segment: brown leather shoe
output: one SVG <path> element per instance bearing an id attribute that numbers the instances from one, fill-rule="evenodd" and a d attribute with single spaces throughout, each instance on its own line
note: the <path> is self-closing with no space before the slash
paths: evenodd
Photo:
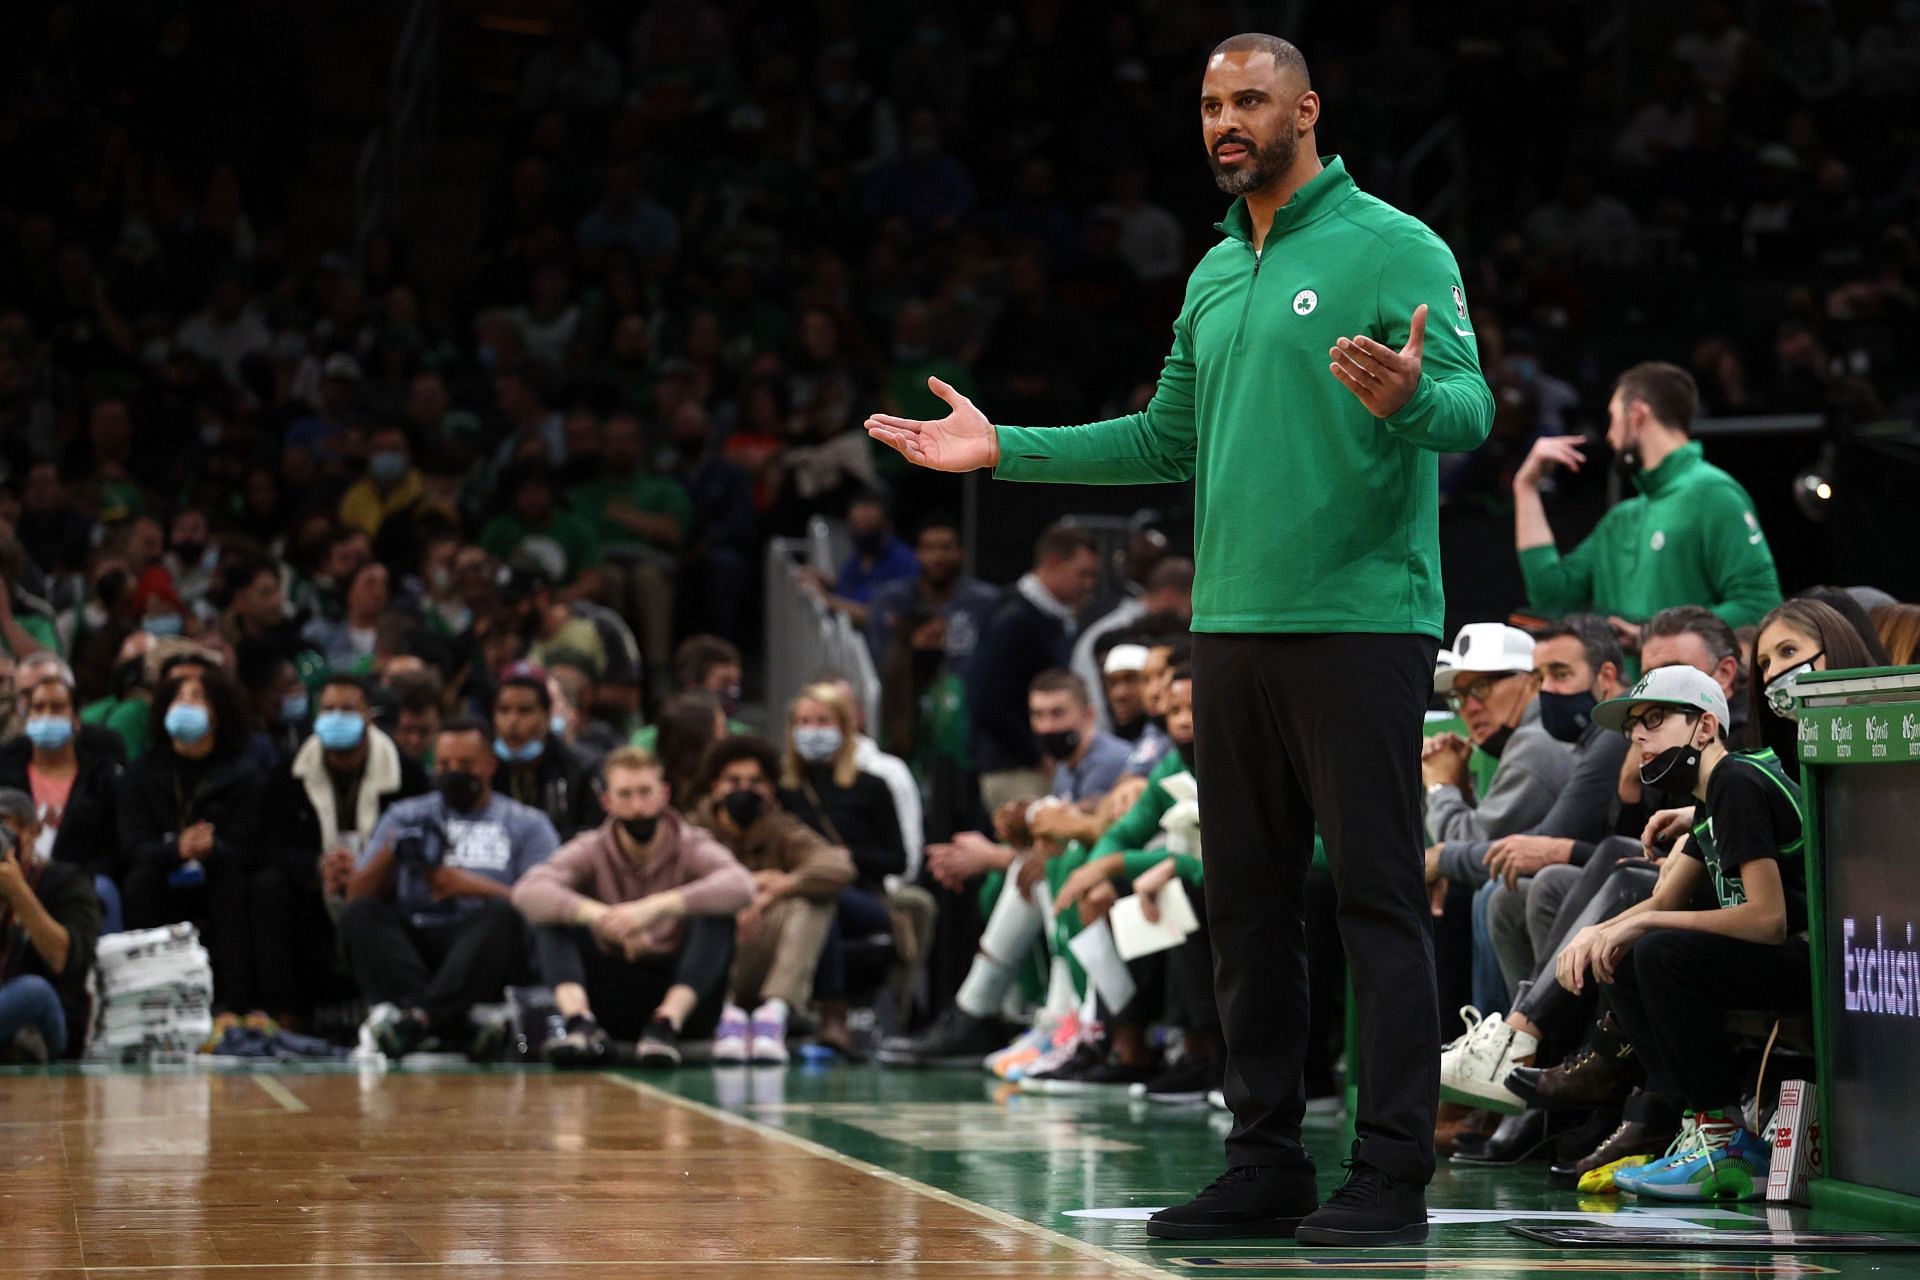
<path id="1" fill-rule="evenodd" d="M 1645 1072 L 1627 1044 L 1610 1054 L 1589 1043 L 1559 1065 L 1551 1068 L 1517 1067 L 1508 1074 L 1505 1085 L 1532 1105 L 1549 1110 L 1590 1110 L 1618 1107 L 1645 1079 Z"/>
<path id="2" fill-rule="evenodd" d="M 1583 1174 L 1618 1160 L 1639 1155 L 1657 1158 L 1665 1154 L 1675 1136 L 1673 1129 L 1639 1120 L 1625 1119 L 1595 1150 L 1569 1164 L 1557 1163 L 1549 1168 L 1548 1186 L 1563 1189 L 1576 1188 Z"/>
<path id="3" fill-rule="evenodd" d="M 1468 1110 L 1460 1104 L 1443 1102 L 1439 1110 L 1434 1138 L 1436 1154 L 1442 1157 L 1451 1156 L 1461 1142 L 1481 1139 L 1491 1136 L 1501 1120 L 1500 1115 L 1481 1109 Z"/>

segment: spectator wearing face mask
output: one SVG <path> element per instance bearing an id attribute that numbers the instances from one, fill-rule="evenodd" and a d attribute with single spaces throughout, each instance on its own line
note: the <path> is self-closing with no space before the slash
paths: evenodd
<path id="1" fill-rule="evenodd" d="M 544 672 L 530 664 L 518 663 L 508 667 L 494 696 L 492 751 L 500 766 L 493 785 L 501 794 L 544 812 L 562 834 L 568 836 L 594 823 L 595 804 L 590 778 L 564 740 L 565 724 L 555 725 L 554 706 Z"/>
<path id="2" fill-rule="evenodd" d="M 853 549 L 836 574 L 830 577 L 824 570 L 815 572 L 815 583 L 826 593 L 830 607 L 846 615 L 856 628 L 866 630 L 869 620 L 869 607 L 879 589 L 892 581 L 917 577 L 921 566 L 913 550 L 895 534 L 885 501 L 875 494 L 861 494 L 850 503 L 847 510 L 848 529 Z"/>
<path id="3" fill-rule="evenodd" d="M 276 816 L 274 834 L 282 864 L 300 885 L 323 896 L 331 915 L 344 909 L 349 884 L 360 853 L 382 817 L 396 802 L 429 793 L 433 785 L 422 763 L 404 756 L 391 738 L 372 723 L 372 703 L 364 680 L 342 672 L 326 676 L 317 690 L 312 729 L 284 769 L 275 777 L 268 811 Z"/>
<path id="4" fill-rule="evenodd" d="M 728 734 L 750 734 L 751 728 L 734 718 L 741 701 L 744 667 L 739 649 L 729 641 L 713 635 L 697 634 L 684 639 L 674 652 L 672 666 L 675 685 L 679 693 L 699 693 L 709 695 L 717 701 L 726 719 Z M 632 734 L 630 744 L 642 750 L 655 751 L 661 730 L 658 723 L 640 727 Z"/>
<path id="5" fill-rule="evenodd" d="M 1764 617 L 1756 634 L 1749 663 L 1756 704 L 1755 711 L 1761 745 L 1772 750 L 1788 775 L 1798 781 L 1800 770 L 1795 723 L 1791 716 L 1794 683 L 1799 676 L 1819 671 L 1861 668 L 1884 664 L 1873 650 L 1879 647 L 1877 637 L 1870 644 L 1840 612 L 1817 600 L 1797 598 L 1784 602 Z"/>
<path id="6" fill-rule="evenodd" d="M 0 787 L 13 788 L 32 796 L 38 825 L 37 857 L 74 865 L 90 875 L 101 902 L 101 932 L 115 932 L 122 927 L 123 915 L 118 880 L 123 871 L 117 825 L 117 792 L 123 772 L 119 740 L 110 732 L 81 724 L 75 703 L 73 673 L 52 655 L 37 655 L 18 672 L 26 718 L 23 736 L 0 743 Z"/>
<path id="7" fill-rule="evenodd" d="M 706 760 L 706 796 L 698 818 L 753 875 L 755 895 L 736 920 L 736 954 L 727 1003 L 716 1032 L 715 1061 L 773 1065 L 787 1062 L 786 1029 L 791 1011 L 804 1008 L 812 994 L 817 966 L 829 937 L 839 896 L 853 881 L 856 872 L 847 852 L 780 808 L 775 784 L 779 774 L 779 754 L 772 744 L 757 736 L 741 736 L 715 745 Z"/>
<path id="8" fill-rule="evenodd" d="M 378 540 L 383 526 L 389 519 L 410 511 L 426 493 L 421 471 L 413 464 L 411 442 L 404 428 L 390 425 L 376 428 L 371 436 L 365 474 L 349 487 L 341 500 L 338 517 L 344 526 L 362 531 L 371 539 Z"/>
<path id="9" fill-rule="evenodd" d="M 315 617 L 302 632 L 304 641 L 317 651 L 332 670 L 365 670 L 370 666 L 378 638 L 378 625 L 391 600 L 390 575 L 385 566 L 377 561 L 368 560 L 354 568 L 344 582 L 344 613 L 338 618 Z"/>
<path id="10" fill-rule="evenodd" d="M 84 1041 L 88 1003 L 87 982 L 100 929 L 100 905 L 85 870 L 71 863 L 49 861 L 41 852 L 41 826 L 34 797 L 17 788 L 0 788 L 0 1063 L 32 1065 L 78 1055 Z"/>
<path id="11" fill-rule="evenodd" d="M 476 1060 L 495 1057 L 502 1045 L 497 1028 L 471 1020 L 472 1005 L 497 999 L 527 956 L 525 926 L 509 899 L 513 885 L 558 848 L 558 835 L 544 813 L 496 793 L 492 786 L 498 767 L 485 723 L 462 718 L 444 726 L 435 744 L 436 791 L 392 805 L 363 845 L 350 880 L 340 930 L 348 963 L 362 992 L 374 1003 L 366 1029 L 386 1057 L 400 1059 L 436 1036 L 448 1043 L 462 1043 Z"/>
<path id="12" fill-rule="evenodd" d="M 266 780 L 247 752 L 250 722 L 239 686 L 223 672 L 197 661 L 177 664 L 162 681 L 152 705 L 151 747 L 128 772 L 119 796 L 119 836 L 129 867 L 123 886 L 128 928 L 143 929 L 187 919 L 205 920 L 214 973 L 216 1007 L 235 1013 L 291 1011 L 297 994 L 289 932 L 290 888 L 284 873 L 263 855 L 260 811 Z"/>
<path id="13" fill-rule="evenodd" d="M 733 956 L 734 914 L 751 902 L 755 887 L 747 872 L 714 836 L 670 807 L 671 792 L 657 760 L 634 748 L 622 748 L 603 761 L 601 796 L 607 816 L 600 826 L 578 836 L 514 887 L 513 902 L 533 926 L 541 976 L 555 988 L 556 1020 L 545 1054 L 558 1066 L 590 1066 L 612 1057 L 614 1041 L 635 1040 L 640 1066 L 678 1066 L 681 1038 L 706 1038 L 718 1020 Z"/>

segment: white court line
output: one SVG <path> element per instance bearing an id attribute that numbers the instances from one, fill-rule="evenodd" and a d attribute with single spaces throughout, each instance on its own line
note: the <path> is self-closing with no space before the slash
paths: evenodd
<path id="1" fill-rule="evenodd" d="M 959 1209 L 965 1210 L 1030 1238 L 1070 1250 L 1114 1269 L 1117 1273 L 1157 1280 L 1174 1280 L 1173 1274 L 1113 1251 L 916 1180 L 873 1163 L 861 1160 L 797 1135 L 612 1072 L 604 1072 L 599 1077 L 608 1082 L 658 1100 L 688 1109 L 720 1122 L 738 1127 Z"/>
<path id="2" fill-rule="evenodd" d="M 255 1074 L 250 1077 L 258 1087 L 288 1112 L 305 1113 L 311 1109 L 274 1076 L 261 1074 Z"/>

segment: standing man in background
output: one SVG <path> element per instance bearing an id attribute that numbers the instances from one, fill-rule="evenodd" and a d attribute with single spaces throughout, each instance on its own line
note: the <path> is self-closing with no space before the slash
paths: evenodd
<path id="1" fill-rule="evenodd" d="M 1701 444 L 1689 437 L 1699 401 L 1693 376 L 1673 364 L 1646 361 L 1621 373 L 1610 399 L 1607 439 L 1616 467 L 1640 492 L 1610 509 L 1584 541 L 1562 557 L 1541 498 L 1541 483 L 1555 465 L 1577 472 L 1585 460 L 1583 437 L 1542 435 L 1514 476 L 1517 551 L 1531 609 L 1548 619 L 1585 611 L 1603 614 L 1629 653 L 1638 652 L 1641 624 L 1666 607 L 1703 604 L 1734 628 L 1754 624 L 1782 599 L 1777 573 L 1750 496 L 1731 475 L 1705 461 Z"/>
<path id="2" fill-rule="evenodd" d="M 1219 187 L 1237 198 L 1218 227 L 1224 237 L 1194 269 L 1155 394 L 1144 411 L 1091 425 L 1050 429 L 995 427 L 968 399 L 936 379 L 929 385 L 954 411 L 936 422 L 871 416 L 868 432 L 919 465 L 957 473 L 990 466 L 1001 480 L 1099 483 L 1197 482 L 1193 670 L 1207 903 L 1227 1064 L 1224 1093 L 1236 1120 L 1226 1142 L 1228 1170 L 1191 1202 L 1155 1214 L 1148 1232 L 1163 1237 L 1291 1236 L 1316 1245 L 1398 1245 L 1425 1241 L 1440 1041 L 1420 850 L 1418 744 L 1443 617 L 1438 541 L 1438 454 L 1474 449 L 1489 432 L 1495 404 L 1480 371 L 1458 267 L 1448 247 L 1421 222 L 1358 190 L 1338 157 L 1319 158 L 1314 134 L 1321 107 L 1299 49 L 1269 34 L 1244 34 L 1220 43 L 1208 61 L 1199 103 L 1203 140 Z M 1325 839 L 1361 1021 L 1357 1137 L 1346 1183 L 1321 1206 L 1312 1163 L 1300 1141 L 1309 1018 L 1303 892 L 1317 823 Z"/>

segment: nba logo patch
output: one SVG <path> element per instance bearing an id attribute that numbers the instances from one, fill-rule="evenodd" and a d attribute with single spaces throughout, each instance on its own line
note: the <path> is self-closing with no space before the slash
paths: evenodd
<path id="1" fill-rule="evenodd" d="M 1464 322 L 1467 318 L 1467 312 L 1464 300 L 1464 293 L 1457 284 L 1450 287 L 1457 314 L 1460 320 Z"/>

